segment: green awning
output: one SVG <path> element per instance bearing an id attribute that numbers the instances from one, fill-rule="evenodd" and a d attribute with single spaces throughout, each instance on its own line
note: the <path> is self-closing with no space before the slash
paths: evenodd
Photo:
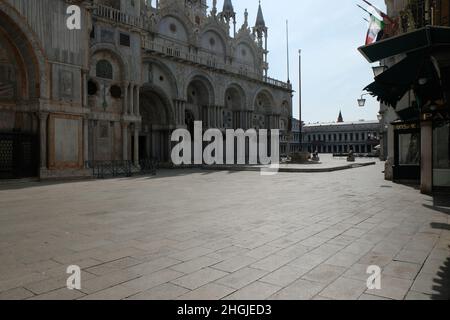
<path id="1" fill-rule="evenodd" d="M 442 27 L 428 26 L 424 28 L 380 41 L 366 46 L 363 46 L 358 49 L 363 56 L 371 63 L 400 54 L 406 54 L 419 51 L 423 51 L 432 47 L 439 46 L 450 46 L 450 27 Z"/>
<path id="2" fill-rule="evenodd" d="M 419 53 L 415 53 L 410 55 L 375 78 L 375 81 L 364 89 L 372 95 L 378 98 L 379 101 L 387 105 L 395 107 L 397 103 L 411 88 L 414 83 L 419 77 L 423 68 L 427 61 L 424 55 Z"/>

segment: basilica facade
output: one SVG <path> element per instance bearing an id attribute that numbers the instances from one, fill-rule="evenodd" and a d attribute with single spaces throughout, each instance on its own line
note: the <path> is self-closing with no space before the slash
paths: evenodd
<path id="1" fill-rule="evenodd" d="M 220 10 L 216 0 L 208 5 L 206 0 L 96 0 L 88 1 L 44 0 L 40 1 L 18 0 L 0 0 L 0 178 L 11 178 L 37 176 L 42 178 L 90 176 L 91 172 L 87 166 L 88 161 L 132 161 L 137 167 L 141 159 L 155 159 L 161 163 L 170 163 L 171 133 L 178 128 L 191 129 L 195 121 L 202 121 L 204 128 L 235 129 L 289 129 L 292 115 L 292 88 L 290 84 L 272 79 L 268 76 L 268 31 L 260 4 L 255 24 L 250 24 L 247 11 L 243 12 L 244 22 L 240 27 L 236 22 L 236 15 L 231 0 L 225 0 Z M 81 28 L 72 30 L 67 27 L 69 5 L 77 5 L 81 10 Z"/>

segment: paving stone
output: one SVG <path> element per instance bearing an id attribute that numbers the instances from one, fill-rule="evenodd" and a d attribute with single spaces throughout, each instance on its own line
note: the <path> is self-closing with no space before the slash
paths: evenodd
<path id="1" fill-rule="evenodd" d="M 154 273 L 137 278 L 123 283 L 123 286 L 129 288 L 136 290 L 134 293 L 145 291 L 152 288 L 176 279 L 181 277 L 184 275 L 183 273 L 168 269 L 164 269 Z"/>
<path id="2" fill-rule="evenodd" d="M 189 292 L 183 295 L 178 298 L 180 300 L 219 300 L 229 295 L 236 290 L 216 283 L 210 283 L 206 285 L 195 290 Z"/>
<path id="3" fill-rule="evenodd" d="M 257 259 L 247 256 L 236 256 L 219 263 L 212 266 L 214 268 L 222 271 L 229 272 L 234 272 L 247 266 L 257 261 Z"/>
<path id="4" fill-rule="evenodd" d="M 190 261 L 178 264 L 171 267 L 171 269 L 188 274 L 189 274 L 202 269 L 209 266 L 214 265 L 220 262 L 220 260 L 211 258 L 206 256 L 202 257 L 196 258 Z"/>
<path id="5" fill-rule="evenodd" d="M 383 181 L 383 163 L 373 166 L 322 175 L 310 173 L 302 174 L 302 184 L 291 174 L 284 172 L 265 180 L 255 172 L 207 172 L 200 170 L 160 170 L 156 178 L 140 178 L 69 182 L 61 184 L 33 184 L 32 189 L 23 184 L 18 188 L 1 187 L 2 213 L 0 252 L 0 295 L 19 298 L 50 298 L 79 299 L 86 295 L 122 299 L 161 297 L 176 299 L 192 290 L 218 286 L 239 290 L 226 297 L 268 298 L 277 292 L 293 285 L 309 272 L 323 264 L 339 268 L 348 268 L 340 277 L 361 282 L 363 290 L 368 277 L 367 268 L 371 263 L 383 266 L 383 276 L 414 282 L 404 298 L 409 299 L 415 297 L 437 299 L 448 297 L 448 278 L 444 276 L 450 254 L 450 231 L 435 226 L 449 223 L 448 214 L 427 208 L 433 199 L 405 186 Z M 65 292 L 66 269 L 70 264 L 82 267 L 82 292 Z M 310 292 L 321 283 L 307 281 L 316 285 L 303 293 L 309 299 L 340 299 L 342 295 L 334 294 L 331 287 L 310 297 Z M 397 285 L 382 294 L 394 298 L 402 298 L 406 286 Z M 360 299 L 379 297 L 372 294 L 361 293 Z M 138 287 L 138 278 L 147 279 L 142 286 Z M 350 288 L 357 283 L 347 280 Z M 174 282 L 181 280 L 188 288 Z M 38 296 L 29 296 L 27 291 L 34 292 Z M 215 269 L 215 265 L 231 273 L 222 271 Z M 161 279 L 154 278 L 153 274 L 161 274 Z M 229 279 L 228 283 L 221 283 L 222 278 Z M 248 272 L 249 268 L 259 271 L 254 273 Z M 175 279 L 165 275 L 181 276 Z M 143 290 L 126 297 L 136 290 Z M 348 293 L 344 297 L 356 297 Z M 251 197 L 246 190 L 252 190 Z"/>
<path id="6" fill-rule="evenodd" d="M 321 264 L 303 276 L 302 275 L 302 279 L 314 282 L 318 282 L 328 284 L 332 282 L 338 278 L 347 268 L 325 264 Z"/>
<path id="7" fill-rule="evenodd" d="M 86 295 L 82 292 L 77 290 L 70 290 L 66 288 L 61 288 L 63 289 L 60 289 L 43 294 L 39 295 L 29 298 L 29 300 L 76 300 Z"/>
<path id="8" fill-rule="evenodd" d="M 429 254 L 430 253 L 426 251 L 410 250 L 401 250 L 395 258 L 396 261 L 408 262 L 412 263 L 423 264 Z"/>
<path id="9" fill-rule="evenodd" d="M 28 290 L 24 288 L 14 288 L 16 289 L 11 289 L 7 291 L 0 293 L 0 301 L 3 300 L 21 300 L 29 298 L 34 296 L 34 294 Z"/>
<path id="10" fill-rule="evenodd" d="M 321 296 L 337 300 L 354 300 L 358 299 L 367 288 L 366 283 L 361 281 L 342 277 L 339 278 L 328 286 L 322 291 L 320 293 Z"/>
<path id="11" fill-rule="evenodd" d="M 244 268 L 220 279 L 215 282 L 235 289 L 240 289 L 248 285 L 253 282 L 258 280 L 267 274 L 267 271 L 257 269 L 249 268 Z"/>
<path id="12" fill-rule="evenodd" d="M 291 266 L 287 265 L 271 273 L 260 279 L 260 281 L 278 286 L 285 287 L 291 284 L 297 280 L 309 271 L 309 269 L 302 268 L 297 266 Z"/>
<path id="13" fill-rule="evenodd" d="M 273 294 L 281 289 L 281 287 L 266 283 L 261 282 L 257 281 L 245 287 L 226 297 L 225 296 L 225 300 L 263 300 L 267 299 L 273 295 Z"/>
<path id="14" fill-rule="evenodd" d="M 96 293 L 79 298 L 79 300 L 122 300 L 133 295 L 137 293 L 136 289 L 123 285 L 116 285 L 118 286 L 111 287 L 107 289 L 97 292 Z"/>
<path id="15" fill-rule="evenodd" d="M 420 273 L 416 278 L 410 290 L 425 294 L 431 295 L 433 300 L 449 299 L 450 295 L 450 284 L 448 278 L 443 278 L 439 275 L 431 274 Z"/>
<path id="16" fill-rule="evenodd" d="M 287 287 L 282 289 L 274 295 L 269 298 L 272 300 L 310 300 L 320 292 L 325 286 L 325 285 L 321 283 L 308 281 L 301 279 L 295 282 Z"/>
<path id="17" fill-rule="evenodd" d="M 415 279 L 421 268 L 421 265 L 417 264 L 409 263 L 407 262 L 393 261 L 383 268 L 382 275 L 393 276 L 391 277 L 397 278 L 411 280 Z"/>
<path id="18" fill-rule="evenodd" d="M 355 254 L 344 252 L 338 252 L 329 258 L 325 263 L 329 265 L 339 266 L 344 267 L 349 267 L 356 263 L 361 257 L 360 256 Z"/>
<path id="19" fill-rule="evenodd" d="M 250 267 L 267 271 L 271 272 L 276 270 L 294 260 L 290 257 L 276 255 L 272 255 L 270 256 L 250 265 Z"/>
<path id="20" fill-rule="evenodd" d="M 212 282 L 218 279 L 225 277 L 228 273 L 214 269 L 210 268 L 206 268 L 188 275 L 184 276 L 170 282 L 176 285 L 192 290 L 194 290 L 210 282 Z"/>
<path id="21" fill-rule="evenodd" d="M 166 283 L 161 285 L 145 291 L 129 297 L 128 296 L 127 300 L 173 300 L 189 292 L 189 290 L 185 288 L 180 287 L 170 283 Z"/>
<path id="22" fill-rule="evenodd" d="M 381 280 L 381 290 L 375 289 L 371 290 L 367 288 L 366 293 L 369 294 L 383 297 L 396 300 L 403 300 L 410 288 L 413 282 L 412 280 L 400 279 L 382 275 Z"/>

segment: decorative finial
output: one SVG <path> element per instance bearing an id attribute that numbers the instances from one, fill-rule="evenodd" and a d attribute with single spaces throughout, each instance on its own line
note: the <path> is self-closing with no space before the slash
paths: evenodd
<path id="1" fill-rule="evenodd" d="M 217 14 L 217 0 L 213 0 L 213 7 L 211 12 L 213 16 L 216 16 Z"/>

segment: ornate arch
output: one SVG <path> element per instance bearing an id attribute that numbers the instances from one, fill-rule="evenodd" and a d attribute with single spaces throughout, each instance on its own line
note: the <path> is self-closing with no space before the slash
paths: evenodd
<path id="1" fill-rule="evenodd" d="M 245 92 L 241 86 L 239 84 L 235 83 L 231 83 L 226 89 L 224 93 L 224 97 L 223 102 L 224 100 L 225 105 L 227 105 L 227 101 L 228 99 L 227 94 L 229 91 L 230 90 L 235 90 L 240 97 L 242 105 L 242 108 L 246 109 L 248 108 L 247 103 L 247 97 Z"/>
<path id="2" fill-rule="evenodd" d="M 270 113 L 276 108 L 275 101 L 271 92 L 264 88 L 261 88 L 255 93 L 252 106 L 253 106 L 255 112 L 259 109 L 262 110 L 266 113 Z M 266 98 L 259 101 L 257 100 L 262 97 Z"/>
<path id="3" fill-rule="evenodd" d="M 122 55 L 115 45 L 111 44 L 107 44 L 101 43 L 103 44 L 97 44 L 93 45 L 90 49 L 90 58 L 94 57 L 96 53 L 97 54 L 102 52 L 106 52 L 110 54 L 116 58 L 119 65 L 124 79 L 122 80 L 132 80 L 130 77 L 130 72 L 129 67 L 127 61 Z"/>
<path id="4" fill-rule="evenodd" d="M 165 107 L 166 119 L 166 124 L 170 126 L 174 126 L 176 125 L 175 121 L 175 117 L 174 108 L 172 101 L 168 96 L 164 90 L 155 84 L 147 83 L 142 86 L 140 91 L 140 95 L 143 96 L 147 93 L 151 93 L 156 94 L 163 103 Z M 146 100 L 141 97 L 141 100 L 140 98 L 141 103 Z M 142 109 L 141 107 L 141 111 L 143 111 Z"/>
<path id="5" fill-rule="evenodd" d="M 0 28 L 4 29 L 8 35 L 15 34 L 14 39 L 9 37 L 11 44 L 16 47 L 24 64 L 24 71 L 26 71 L 27 81 L 27 93 L 30 98 L 49 98 L 49 76 L 50 72 L 45 53 L 37 36 L 25 21 L 24 17 L 14 8 L 2 0 L 0 3 Z M 35 86 L 31 86 L 34 82 L 30 79 L 34 79 Z"/>
<path id="6" fill-rule="evenodd" d="M 168 10 L 168 8 L 163 12 L 158 20 L 156 27 L 159 33 L 159 31 L 162 21 L 167 18 L 172 18 L 177 20 L 183 26 L 185 31 L 187 35 L 188 42 L 194 43 L 195 42 L 195 38 L 193 30 L 194 30 L 194 26 L 191 21 L 187 18 L 185 14 L 181 13 L 180 15 L 178 8 L 173 8 L 173 10 Z"/>
<path id="7" fill-rule="evenodd" d="M 191 73 L 189 77 L 187 77 L 188 81 L 184 84 L 183 92 L 183 96 L 185 100 L 188 100 L 188 88 L 190 84 L 194 81 L 198 80 L 199 81 L 205 85 L 209 92 L 209 101 L 210 105 L 215 104 L 216 92 L 215 88 L 213 84 L 214 83 L 210 77 L 210 76 L 203 72 L 195 71 Z"/>
<path id="8" fill-rule="evenodd" d="M 163 62 L 159 60 L 151 58 L 144 58 L 143 60 L 143 64 L 147 64 L 150 63 L 156 65 L 164 71 L 169 78 L 170 85 L 172 88 L 173 92 L 167 93 L 169 94 L 173 94 L 173 98 L 175 99 L 181 96 L 183 96 L 182 95 L 179 90 L 179 86 L 177 82 L 177 80 L 174 74 L 170 68 Z M 144 82 L 148 83 L 148 80 Z"/>
<path id="9" fill-rule="evenodd" d="M 208 32 L 212 32 L 218 35 L 218 36 L 221 40 L 225 50 L 224 54 L 227 56 L 231 56 L 231 48 L 228 43 L 228 36 L 224 30 L 219 26 L 215 24 L 209 23 L 201 30 L 201 35 L 198 39 L 200 43 L 198 45 L 200 46 L 204 35 Z"/>

